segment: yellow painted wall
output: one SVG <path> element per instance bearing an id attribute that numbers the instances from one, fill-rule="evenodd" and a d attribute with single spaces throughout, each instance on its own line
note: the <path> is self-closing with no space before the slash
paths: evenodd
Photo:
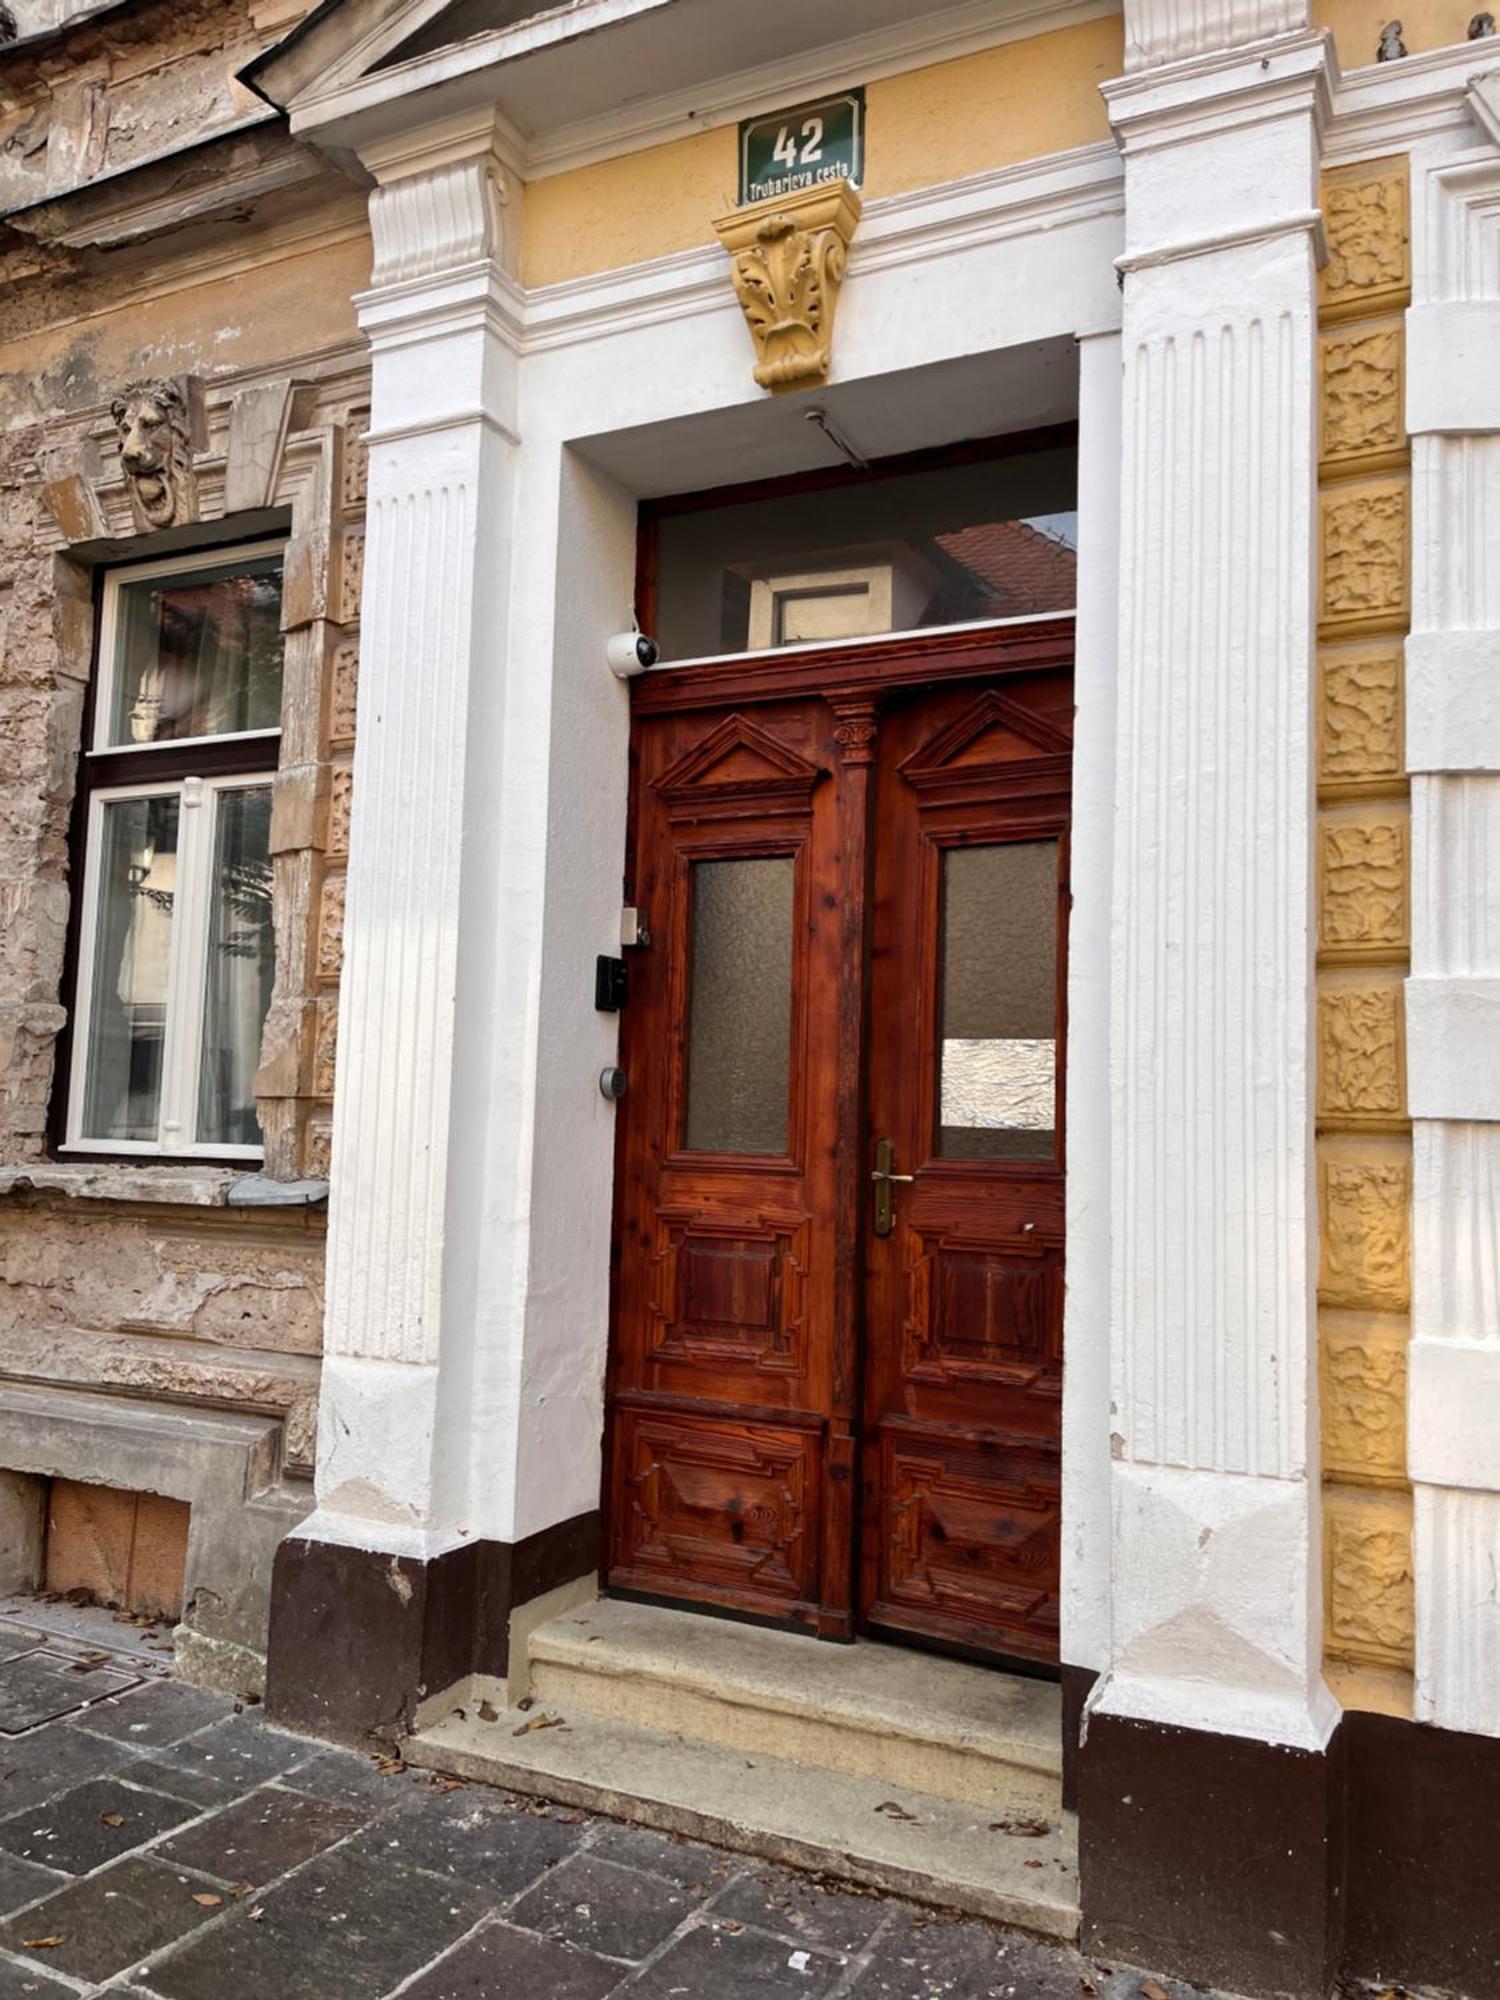
<path id="1" fill-rule="evenodd" d="M 1110 16 L 871 83 L 868 88 L 867 196 L 904 192 L 1109 138 L 1109 130 L 1098 86 L 1123 70 L 1122 17 Z M 734 206 L 737 190 L 736 129 L 728 126 L 532 183 L 525 190 L 521 277 L 528 287 L 549 284 L 713 243 L 712 219 Z"/>
<path id="2" fill-rule="evenodd" d="M 1489 0 L 1315 0 L 1312 10 L 1313 24 L 1333 32 L 1341 69 L 1362 68 L 1375 60 L 1381 29 L 1394 17 L 1402 22 L 1402 39 L 1411 55 L 1465 41 L 1470 19 L 1487 5 Z"/>

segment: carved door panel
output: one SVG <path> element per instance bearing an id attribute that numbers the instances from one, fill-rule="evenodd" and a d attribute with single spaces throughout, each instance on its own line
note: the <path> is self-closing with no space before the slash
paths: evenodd
<path id="1" fill-rule="evenodd" d="M 637 724 L 636 899 L 652 943 L 633 957 L 623 1050 L 631 1092 L 624 1102 L 612 1406 L 611 1581 L 619 1588 L 694 1598 L 836 1634 L 849 1630 L 853 1407 L 848 1368 L 836 1368 L 836 1181 L 841 773 L 827 705 L 806 699 L 728 715 L 697 712 Z"/>
<path id="2" fill-rule="evenodd" d="M 870 1004 L 869 1115 L 872 1146 L 889 1142 L 876 1164 L 912 1178 L 886 1184 L 889 1218 L 867 1235 L 862 1610 L 866 1624 L 1018 1656 L 1057 1659 L 1063 1267 L 1062 1056 L 1071 693 L 1066 677 L 1054 676 L 987 691 L 959 690 L 889 703 L 879 733 Z"/>
<path id="3" fill-rule="evenodd" d="M 633 956 L 621 1051 L 631 1086 L 619 1113 L 615 1323 L 610 1380 L 609 1582 L 616 1589 L 731 1609 L 849 1638 L 858 1623 L 1006 1653 L 1055 1658 L 1062 1275 L 1062 1165 L 1058 1146 L 1070 682 L 1055 671 L 985 683 L 676 707 L 664 686 L 636 721 L 632 892 L 651 942 Z M 882 1139 L 894 1154 L 885 1234 L 870 1177 Z"/>

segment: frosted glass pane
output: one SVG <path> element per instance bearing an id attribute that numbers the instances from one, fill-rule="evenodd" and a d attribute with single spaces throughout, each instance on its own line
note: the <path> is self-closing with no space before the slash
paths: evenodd
<path id="1" fill-rule="evenodd" d="M 112 745 L 146 744 L 279 727 L 284 648 L 280 625 L 282 568 L 279 555 L 194 571 L 180 577 L 147 578 L 121 585 L 119 634 L 108 742 Z"/>
<path id="2" fill-rule="evenodd" d="M 787 1145 L 791 1029 L 794 860 L 788 857 L 701 862 L 694 865 L 686 1143 L 691 1150 L 754 1154 L 785 1154 Z"/>
<path id="3" fill-rule="evenodd" d="M 156 1142 L 158 1135 L 170 955 L 177 876 L 178 795 L 174 793 L 107 803 L 102 816 L 82 1134 L 87 1139 Z"/>
<path id="4" fill-rule="evenodd" d="M 1055 840 L 947 850 L 943 864 L 941 1049 L 938 1151 L 944 1157 L 1051 1158 L 1054 1153 L 1058 891 L 1058 847 Z"/>
<path id="5" fill-rule="evenodd" d="M 269 785 L 222 792 L 217 807 L 199 1085 L 197 1137 L 203 1143 L 259 1145 L 261 1137 L 253 1094 L 262 1030 L 271 995 L 274 966 L 271 914 L 271 869 L 268 847 L 271 801 Z"/>

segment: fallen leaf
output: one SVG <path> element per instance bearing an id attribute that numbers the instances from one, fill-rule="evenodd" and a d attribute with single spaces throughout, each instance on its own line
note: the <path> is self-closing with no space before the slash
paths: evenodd
<path id="1" fill-rule="evenodd" d="M 64 1941 L 63 1934 L 55 1934 L 37 1938 L 25 1938 L 21 1940 L 24 1948 L 34 1950 L 48 1949 L 60 1946 Z"/>
<path id="2" fill-rule="evenodd" d="M 1026 1838 L 1044 1837 L 1053 1830 L 1050 1822 L 1045 1819 L 1030 1817 L 1019 1817 L 989 1823 L 989 1830 L 1001 1832 L 1015 1837 Z"/>
<path id="3" fill-rule="evenodd" d="M 228 1893 L 233 1897 L 238 1898 L 251 1893 L 254 1885 L 248 1882 L 242 1881 L 230 1885 Z"/>
<path id="4" fill-rule="evenodd" d="M 1023 1865 L 1029 1869 L 1040 1869 L 1044 1866 L 1040 1859 L 1030 1858 L 1025 1861 Z"/>
<path id="5" fill-rule="evenodd" d="M 877 1805 L 874 1811 L 903 1822 L 918 1823 L 915 1815 L 911 1813 L 895 1801 L 887 1801 Z"/>
<path id="6" fill-rule="evenodd" d="M 485 1699 L 479 1704 L 478 1713 L 481 1720 L 488 1723 L 497 1721 L 500 1713 L 489 1700 Z"/>
<path id="7" fill-rule="evenodd" d="M 263 1920 L 265 1912 L 263 1907 L 258 1907 L 249 1911 L 248 1916 L 248 1921 L 259 1922 Z"/>
<path id="8" fill-rule="evenodd" d="M 101 1814 L 101 1822 L 105 1825 L 112 1828 L 118 1828 L 124 1824 L 124 1816 L 117 1811 L 109 1811 Z"/>
<path id="9" fill-rule="evenodd" d="M 535 1697 L 528 1695 L 520 1700 L 517 1704 L 518 1709 L 524 1713 L 529 1712 L 535 1704 Z"/>
<path id="10" fill-rule="evenodd" d="M 205 1908 L 212 1908 L 221 1906 L 223 1899 L 219 1894 L 211 1892 L 195 1892 L 191 1898 L 196 1904 Z"/>
<path id="11" fill-rule="evenodd" d="M 1095 2000 L 1099 1990 L 1097 1984 L 1085 1977 L 1080 1977 L 1079 1984 L 1079 1990 L 1084 2000 Z"/>
<path id="12" fill-rule="evenodd" d="M 1156 1981 L 1148 1979 L 1141 1982 L 1139 1990 L 1144 2000 L 1170 2000 L 1166 1990 Z"/>
<path id="13" fill-rule="evenodd" d="M 563 1718 L 540 1715 L 530 1718 L 513 1731 L 513 1736 L 519 1737 L 536 1730 L 558 1727 L 562 1725 Z"/>

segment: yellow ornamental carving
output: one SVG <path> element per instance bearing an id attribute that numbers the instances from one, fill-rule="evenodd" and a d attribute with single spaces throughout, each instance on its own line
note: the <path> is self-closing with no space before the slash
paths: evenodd
<path id="1" fill-rule="evenodd" d="M 1402 335 L 1398 324 L 1376 329 L 1326 336 L 1322 343 L 1322 454 L 1325 461 L 1342 461 L 1401 450 L 1404 440 L 1402 413 Z"/>
<path id="2" fill-rule="evenodd" d="M 850 242 L 863 210 L 859 195 L 846 181 L 841 180 L 742 208 L 718 220 L 714 226 L 732 261 L 732 277 L 757 353 L 754 380 L 776 394 L 808 387 L 824 381 L 831 367 L 834 320 Z"/>
<path id="3" fill-rule="evenodd" d="M 1413 1582 L 1410 1527 L 1406 1504 L 1394 1496 L 1339 1496 L 1328 1505 L 1328 1636 L 1330 1649 L 1342 1657 L 1398 1666 L 1410 1661 L 1413 1642 Z"/>
<path id="4" fill-rule="evenodd" d="M 1324 621 L 1333 625 L 1405 625 L 1407 611 L 1408 494 L 1404 483 L 1392 481 L 1374 485 L 1339 487 L 1322 499 L 1322 597 Z"/>
<path id="5" fill-rule="evenodd" d="M 1393 986 L 1325 988 L 1318 999 L 1319 1111 L 1323 1118 L 1390 1122 L 1402 1117 L 1404 1102 L 1399 989 Z"/>
<path id="6" fill-rule="evenodd" d="M 1323 208 L 1328 257 L 1322 277 L 1322 304 L 1325 314 L 1368 313 L 1384 305 L 1404 303 L 1410 285 L 1407 175 L 1405 159 L 1364 164 L 1324 176 Z"/>
<path id="7" fill-rule="evenodd" d="M 1361 1482 L 1400 1483 L 1405 1477 L 1405 1423 L 1406 1355 L 1401 1323 L 1377 1322 L 1322 1332 L 1320 1359 L 1321 1425 L 1324 1473 Z"/>
<path id="8" fill-rule="evenodd" d="M 1325 959 L 1400 956 L 1407 945 L 1407 823 L 1404 814 L 1392 813 L 1373 818 L 1325 821 L 1320 830 L 1320 885 L 1319 944 Z"/>
<path id="9" fill-rule="evenodd" d="M 1403 1311 L 1408 1304 L 1410 1287 L 1409 1167 L 1404 1159 L 1366 1160 L 1327 1157 L 1320 1162 L 1321 1252 L 1319 1298 L 1327 1306 Z"/>
<path id="10" fill-rule="evenodd" d="M 1387 790 L 1402 785 L 1401 742 L 1400 652 L 1394 647 L 1323 653 L 1321 658 L 1319 758 L 1320 783 L 1327 789 L 1352 789 L 1380 782 Z"/>

